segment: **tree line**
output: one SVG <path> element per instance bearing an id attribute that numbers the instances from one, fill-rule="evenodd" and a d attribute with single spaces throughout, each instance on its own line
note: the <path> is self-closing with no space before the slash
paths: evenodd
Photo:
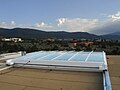
<path id="1" fill-rule="evenodd" d="M 67 40 L 52 40 L 54 41 L 48 40 L 39 40 L 33 39 L 35 40 L 27 39 L 29 40 L 25 40 L 22 42 L 8 42 L 0 41 L 0 53 L 8 53 L 12 52 L 25 51 L 29 53 L 30 52 L 40 51 L 42 50 L 46 51 L 61 50 L 59 51 L 65 50 L 72 51 L 70 50 L 81 51 L 81 50 L 88 51 L 92 51 L 90 50 L 99 51 L 104 51 L 107 53 L 105 54 L 112 55 L 120 55 L 120 42 L 116 40 L 116 41 L 91 41 L 95 43 L 92 45 L 86 45 L 88 46 L 79 44 L 75 45 L 77 46 L 72 47 L 70 46 L 71 42 L 70 40 L 66 41 Z M 81 42 L 79 39 L 77 42 Z"/>

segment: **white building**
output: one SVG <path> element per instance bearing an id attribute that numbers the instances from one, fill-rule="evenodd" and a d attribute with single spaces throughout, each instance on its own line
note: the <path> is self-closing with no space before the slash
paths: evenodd
<path id="1" fill-rule="evenodd" d="M 21 42 L 24 41 L 20 38 L 3 38 L 2 41 L 10 41 L 17 42 Z"/>

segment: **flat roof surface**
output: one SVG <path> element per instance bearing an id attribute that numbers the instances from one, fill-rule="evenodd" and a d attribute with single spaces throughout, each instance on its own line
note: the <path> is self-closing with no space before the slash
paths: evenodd
<path id="1" fill-rule="evenodd" d="M 103 82 L 102 73 L 98 72 L 87 72 L 65 71 L 57 71 L 55 70 L 51 71 L 46 69 L 46 70 L 39 69 L 35 69 L 17 68 L 10 68 L 12 69 L 5 70 L 0 73 L 0 90 L 103 90 Z"/>
<path id="2" fill-rule="evenodd" d="M 108 68 L 110 76 L 110 79 L 112 87 L 113 90 L 120 90 L 120 56 L 116 56 L 110 55 L 106 57 L 110 58 L 107 60 L 108 64 Z"/>
<path id="3" fill-rule="evenodd" d="M 0 63 L 5 63 L 7 61 L 5 60 L 16 58 L 21 56 L 21 52 L 12 52 L 14 53 L 10 53 L 0 54 Z"/>
<path id="4" fill-rule="evenodd" d="M 80 89 L 85 90 L 103 90 L 103 83 L 102 78 L 103 80 L 102 73 L 98 72 L 99 73 L 87 72 L 65 71 L 54 71 L 38 69 L 28 69 L 20 68 L 18 69 L 14 68 L 10 68 L 12 69 L 5 70 L 1 72 L 0 73 L 0 90 L 82 90 Z M 112 90 L 119 90 L 120 88 L 120 69 L 119 71 L 120 65 L 120 56 L 116 56 L 108 55 L 107 57 L 110 59 L 107 59 L 108 65 L 108 70 L 109 70 L 112 87 Z M 56 83 L 51 83 L 53 82 L 58 82 Z M 56 88 L 51 88 L 54 86 Z M 47 85 L 48 83 L 48 86 L 45 86 Z M 52 81 L 49 81 L 50 80 Z M 46 82 L 46 85 L 45 84 Z"/>

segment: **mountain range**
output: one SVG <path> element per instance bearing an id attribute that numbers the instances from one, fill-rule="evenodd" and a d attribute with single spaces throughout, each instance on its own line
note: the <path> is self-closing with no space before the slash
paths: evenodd
<path id="1" fill-rule="evenodd" d="M 56 31 L 51 31 L 49 32 L 40 30 L 25 28 L 14 28 L 12 29 L 0 28 L 0 37 L 18 37 L 30 39 L 36 39 L 34 38 L 39 39 L 53 38 L 58 39 L 79 39 L 83 38 L 88 39 L 96 39 L 94 38 L 98 39 L 96 38 L 109 39 L 118 39 L 116 40 L 120 39 L 120 32 L 117 32 L 109 34 L 103 35 L 99 35 L 91 34 L 87 32 L 70 32 L 60 31 L 54 32 Z"/>
<path id="2" fill-rule="evenodd" d="M 120 40 L 120 32 L 116 32 L 108 34 L 104 35 L 102 35 L 100 36 L 104 39 L 109 39 L 116 40 Z"/>

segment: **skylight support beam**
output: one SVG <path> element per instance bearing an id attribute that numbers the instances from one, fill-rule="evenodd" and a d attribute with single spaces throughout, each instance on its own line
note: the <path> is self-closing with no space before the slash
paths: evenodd
<path id="1" fill-rule="evenodd" d="M 79 51 L 81 52 L 78 52 L 68 59 L 67 61 L 69 61 L 74 57 L 80 53 L 84 51 Z"/>
<path id="2" fill-rule="evenodd" d="M 50 60 L 54 60 L 59 57 L 67 53 L 66 51 L 65 53 L 63 53 L 60 55 Z"/>
<path id="3" fill-rule="evenodd" d="M 103 54 L 104 62 L 104 67 L 107 71 L 108 67 L 107 69 L 107 64 L 106 55 L 104 51 L 103 50 Z"/>
<path id="4" fill-rule="evenodd" d="M 85 63 L 87 61 L 90 56 L 93 52 L 92 50 L 88 55 L 86 59 L 85 58 Z"/>
<path id="5" fill-rule="evenodd" d="M 47 57 L 47 56 L 51 55 L 51 53 L 48 54 L 40 58 L 37 59 L 35 60 L 40 60 L 41 58 Z M 55 52 L 54 52 L 55 53 Z M 53 53 L 52 54 L 53 54 Z"/>
<path id="6" fill-rule="evenodd" d="M 104 90 L 112 90 L 110 79 L 108 70 L 103 70 L 103 84 Z"/>
<path id="7" fill-rule="evenodd" d="M 26 58 L 27 59 L 37 56 L 41 53 L 39 52 L 43 52 L 44 51 L 40 51 L 36 52 L 38 54 L 32 55 Z"/>

